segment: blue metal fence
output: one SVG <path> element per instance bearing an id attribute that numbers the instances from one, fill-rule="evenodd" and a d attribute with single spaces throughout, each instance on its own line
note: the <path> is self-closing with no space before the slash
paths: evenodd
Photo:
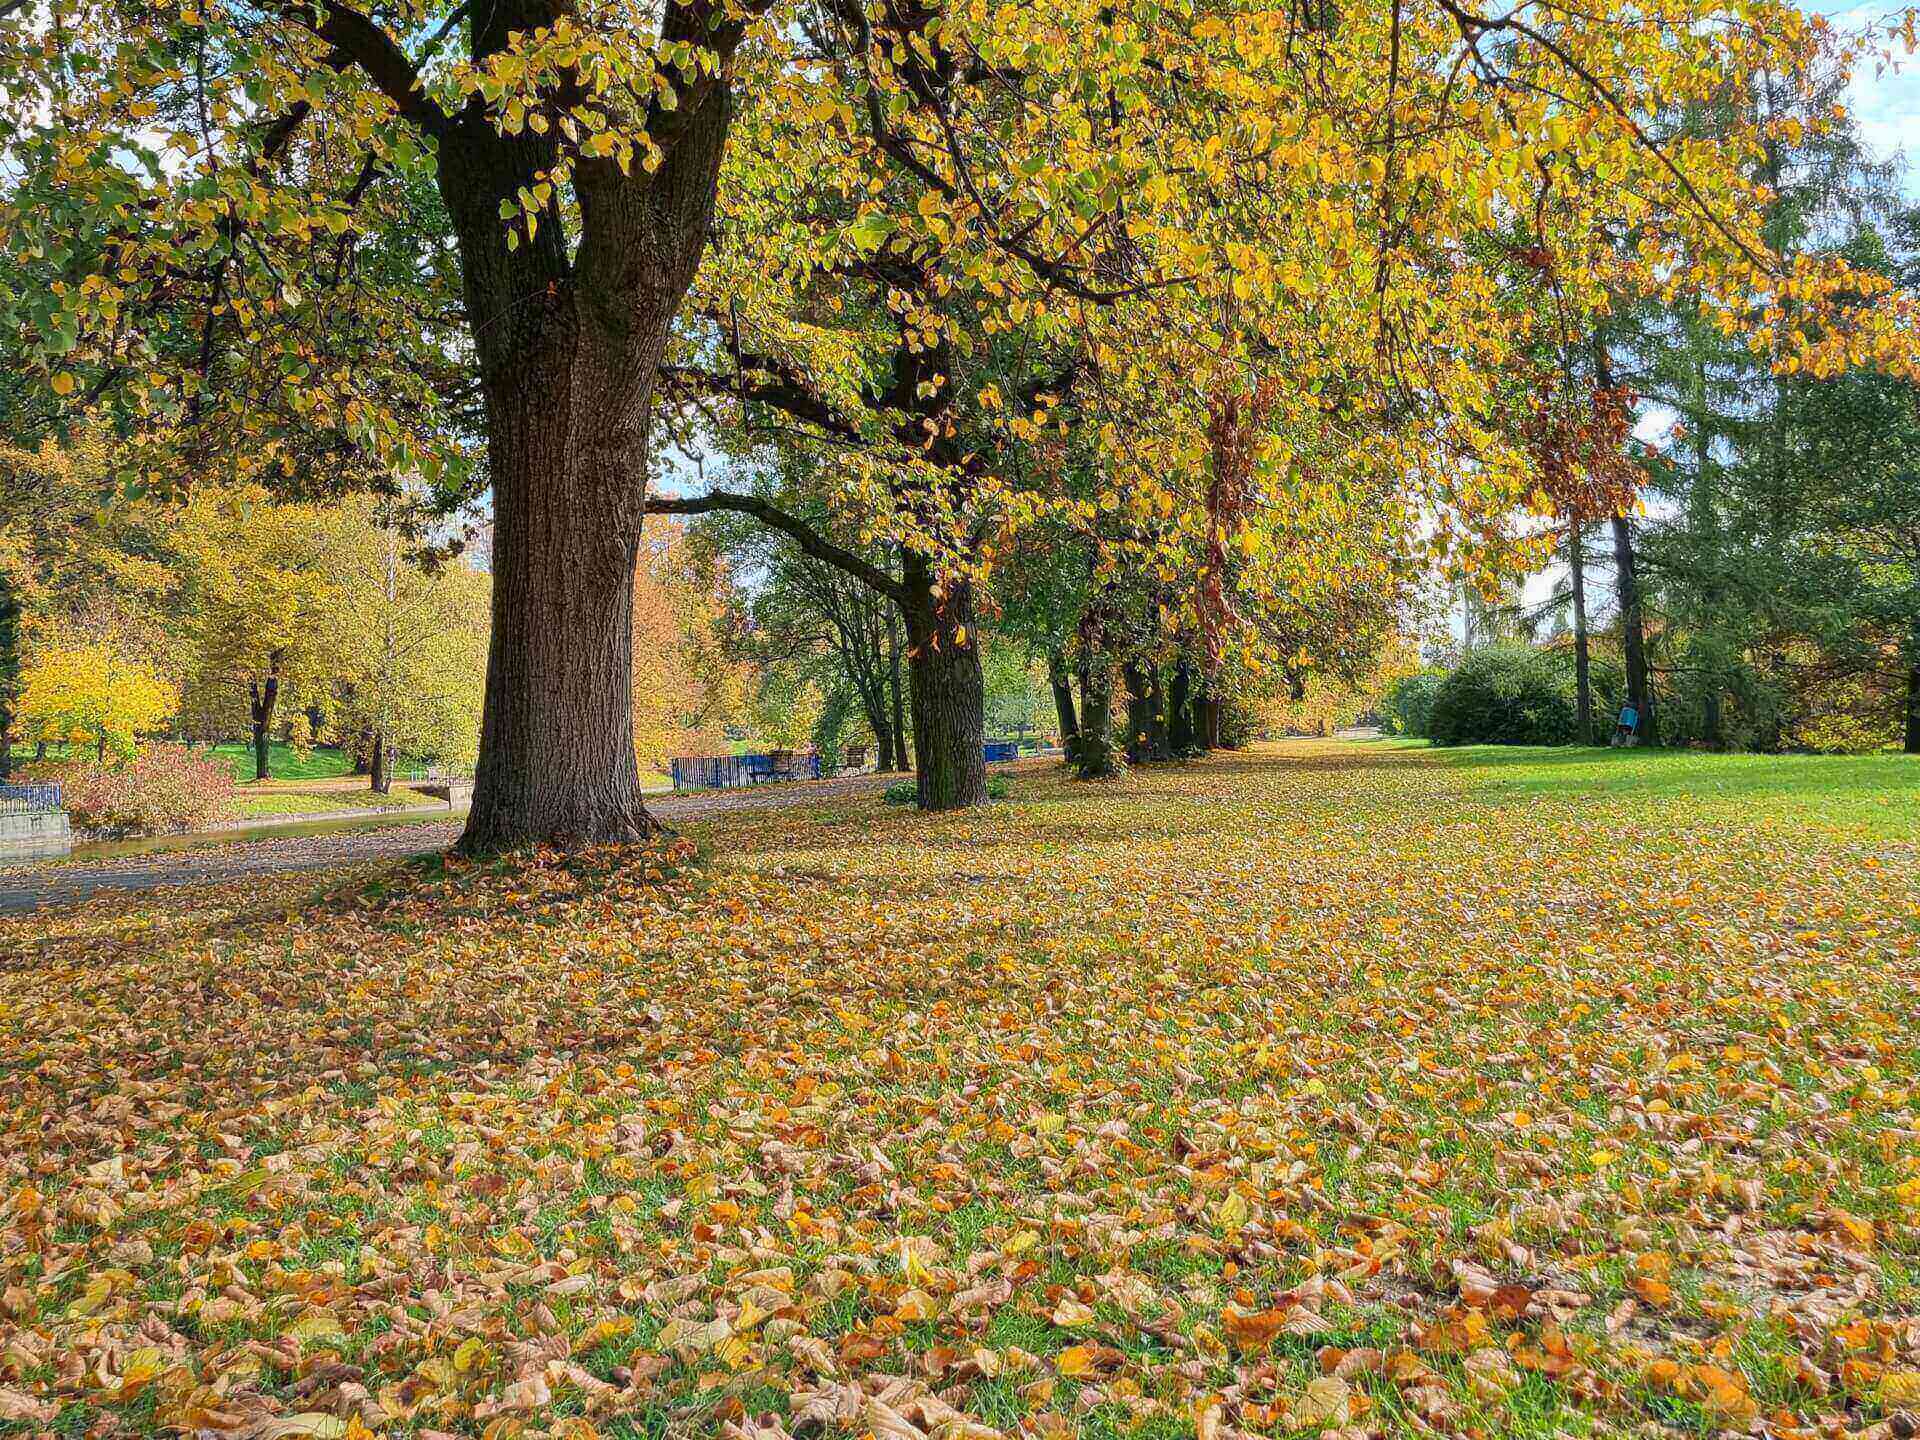
<path id="1" fill-rule="evenodd" d="M 796 755 L 777 757 L 769 753 L 741 755 L 675 758 L 670 763 L 670 771 L 675 789 L 731 788 L 771 781 L 821 778 L 822 770 L 819 755 Z"/>
<path id="2" fill-rule="evenodd" d="M 62 788 L 58 782 L 28 784 L 0 784 L 0 814 L 26 814 L 54 812 L 62 809 Z"/>
<path id="3" fill-rule="evenodd" d="M 822 778 L 822 769 L 819 755 L 796 755 L 781 757 L 766 753 L 740 755 L 676 758 L 670 761 L 670 773 L 675 790 L 732 788 L 773 781 Z M 1008 762 L 1018 759 L 1019 747 L 1016 741 L 986 742 L 983 748 L 983 759 L 988 763 Z"/>

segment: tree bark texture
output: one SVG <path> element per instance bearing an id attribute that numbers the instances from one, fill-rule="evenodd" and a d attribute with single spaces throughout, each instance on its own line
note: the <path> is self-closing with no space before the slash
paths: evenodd
<path id="1" fill-rule="evenodd" d="M 1127 691 L 1127 734 L 1125 751 L 1128 762 L 1135 765 L 1145 763 L 1151 756 L 1151 692 L 1144 665 L 1135 660 L 1128 660 L 1123 665 L 1122 672 Z"/>
<path id="2" fill-rule="evenodd" d="M 945 811 L 987 803 L 984 752 L 984 690 L 972 588 L 966 581 L 952 582 L 943 595 L 935 595 L 931 564 L 923 557 L 909 552 L 903 561 L 908 658 L 919 807 L 925 811 Z"/>
<path id="3" fill-rule="evenodd" d="M 1079 742 L 1075 758 L 1076 773 L 1083 779 L 1109 778 L 1118 773 L 1117 751 L 1112 739 L 1113 707 L 1112 669 L 1105 657 L 1097 656 L 1082 662 L 1080 673 L 1081 695 Z"/>
<path id="4" fill-rule="evenodd" d="M 1209 751 L 1221 748 L 1221 704 L 1215 696 L 1202 692 L 1196 703 L 1196 718 L 1199 743 L 1202 750 Z"/>
<path id="5" fill-rule="evenodd" d="M 17 593 L 5 572 L 0 570 L 0 782 L 5 782 L 11 773 L 12 728 L 20 689 L 21 660 L 19 632 L 22 609 Z"/>
<path id="6" fill-rule="evenodd" d="M 475 791 L 461 849 L 481 854 L 538 842 L 566 849 L 640 839 L 656 829 L 641 800 L 632 729 L 632 592 L 646 502 L 649 413 L 667 334 L 704 246 L 730 113 L 727 86 L 704 86 L 676 120 L 675 144 L 658 171 L 643 180 L 623 175 L 611 161 L 589 161 L 578 172 L 579 230 L 571 251 L 558 209 L 543 215 L 537 234 L 510 248 L 499 206 L 545 164 L 551 143 L 539 136 L 501 137 L 488 125 L 457 125 L 439 141 L 439 184 L 454 221 L 485 403 L 490 477 L 494 496 L 492 629 Z"/>

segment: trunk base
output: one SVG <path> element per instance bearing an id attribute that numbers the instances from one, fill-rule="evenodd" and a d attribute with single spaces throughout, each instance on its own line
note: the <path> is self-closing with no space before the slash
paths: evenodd
<path id="1" fill-rule="evenodd" d="M 539 845 L 567 852 L 608 845 L 632 845 L 675 833 L 653 817 L 636 795 L 631 807 L 582 819 L 500 823 L 504 817 L 491 816 L 488 823 L 477 826 L 471 818 L 455 849 L 456 853 L 473 858 L 491 857 Z"/>

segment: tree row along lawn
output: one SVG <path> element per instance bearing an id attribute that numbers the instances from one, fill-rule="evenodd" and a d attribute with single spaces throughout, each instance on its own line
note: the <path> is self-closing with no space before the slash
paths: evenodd
<path id="1" fill-rule="evenodd" d="M 1891 1436 L 1920 1400 L 1920 908 L 1911 762 L 1457 755 L 1310 742 L 1153 770 L 1095 789 L 1025 766 L 1004 805 L 930 820 L 865 800 L 705 819 L 637 864 L 441 864 L 97 899 L 69 912 L 0 919 L 5 1333 L 0 1406 L 18 1428 L 87 1433 L 205 1430 L 255 1437 L 475 1434 L 945 1437 L 1548 1434 L 1637 1430 Z"/>

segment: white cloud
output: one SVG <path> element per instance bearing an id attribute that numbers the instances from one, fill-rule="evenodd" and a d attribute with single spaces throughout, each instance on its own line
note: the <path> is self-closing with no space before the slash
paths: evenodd
<path id="1" fill-rule="evenodd" d="M 1903 187 L 1909 195 L 1920 199 L 1920 172 L 1913 163 L 1920 160 L 1920 55 L 1896 54 L 1896 61 L 1881 65 L 1869 62 L 1853 74 L 1846 93 L 1846 103 L 1870 152 L 1881 159 L 1903 159 Z M 1858 32 L 1869 28 L 1883 30 L 1894 17 L 1883 5 L 1815 4 L 1812 8 L 1828 15 L 1835 26 L 1843 32 Z"/>

